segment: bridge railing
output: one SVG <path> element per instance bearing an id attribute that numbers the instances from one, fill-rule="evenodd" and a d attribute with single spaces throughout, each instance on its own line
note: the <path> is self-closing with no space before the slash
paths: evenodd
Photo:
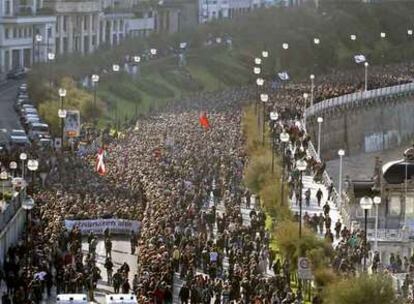
<path id="1" fill-rule="evenodd" d="M 313 106 L 306 108 L 306 117 L 312 116 L 329 109 L 363 101 L 383 97 L 387 97 L 414 92 L 414 83 L 407 83 L 403 84 L 394 86 L 386 87 L 368 91 L 362 91 L 344 95 L 337 97 L 328 99 L 315 104 Z"/>

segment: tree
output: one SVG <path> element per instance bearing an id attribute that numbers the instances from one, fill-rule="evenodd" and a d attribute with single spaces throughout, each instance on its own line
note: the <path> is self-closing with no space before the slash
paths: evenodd
<path id="1" fill-rule="evenodd" d="M 325 304 L 382 304 L 399 303 L 396 296 L 392 283 L 392 279 L 388 276 L 381 274 L 369 275 L 367 274 L 363 274 L 359 277 L 355 277 L 344 279 L 329 285 L 325 291 L 323 296 Z"/>

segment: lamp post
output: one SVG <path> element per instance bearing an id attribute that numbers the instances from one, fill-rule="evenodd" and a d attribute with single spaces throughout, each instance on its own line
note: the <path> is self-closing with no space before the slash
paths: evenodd
<path id="1" fill-rule="evenodd" d="M 282 49 L 285 51 L 287 51 L 289 48 L 289 44 L 287 43 L 283 43 L 282 45 Z M 286 62 L 285 61 L 287 60 L 282 60 L 282 62 L 281 64 L 280 65 L 281 70 L 283 70 L 285 67 L 282 66 L 282 64 L 283 63 L 284 65 L 285 63 L 286 67 L 287 70 L 287 66 Z M 283 53 L 282 56 L 284 55 Z"/>
<path id="2" fill-rule="evenodd" d="M 289 142 L 290 138 L 290 136 L 284 129 L 281 134 L 280 133 L 279 138 L 282 144 L 282 173 L 281 192 L 281 204 L 283 204 L 284 196 L 284 182 L 285 164 L 285 145 Z"/>
<path id="3" fill-rule="evenodd" d="M 351 40 L 354 41 L 358 38 L 357 37 L 355 34 L 351 34 L 350 37 Z"/>
<path id="4" fill-rule="evenodd" d="M 311 101 L 310 105 L 313 106 L 314 102 L 314 83 L 315 75 L 313 74 L 310 75 L 311 85 Z"/>
<path id="5" fill-rule="evenodd" d="M 381 63 L 384 64 L 385 60 L 384 46 L 382 44 L 381 46 Z M 380 34 L 381 40 L 385 40 L 386 36 L 386 33 L 385 32 L 381 32 Z"/>
<path id="6" fill-rule="evenodd" d="M 257 57 L 254 59 L 254 63 L 257 65 L 260 65 L 262 62 L 261 58 Z"/>
<path id="7" fill-rule="evenodd" d="M 40 62 L 40 43 L 41 43 L 43 39 L 42 35 L 38 34 L 36 34 L 35 37 L 37 48 L 37 62 Z"/>
<path id="8" fill-rule="evenodd" d="M 313 42 L 315 45 L 319 45 L 320 43 L 320 39 L 319 38 L 315 38 L 314 37 Z"/>
<path id="9" fill-rule="evenodd" d="M 11 161 L 9 165 L 9 169 L 10 169 L 12 173 L 12 176 L 14 179 L 15 175 L 15 171 L 17 168 L 17 162 L 13 161 Z"/>
<path id="10" fill-rule="evenodd" d="M 25 153 L 20 153 L 19 157 L 22 162 L 22 177 L 23 181 L 25 177 L 25 161 L 27 158 L 27 154 Z"/>
<path id="11" fill-rule="evenodd" d="M 30 249 L 29 242 L 30 222 L 30 217 L 29 215 L 34 206 L 34 200 L 29 196 L 27 196 L 26 199 L 24 199 L 22 203 L 22 207 L 25 211 L 26 209 L 26 251 L 27 249 L 26 256 L 26 262 L 27 272 L 29 269 L 29 263 Z"/>
<path id="12" fill-rule="evenodd" d="M 299 191 L 300 195 L 299 200 L 299 237 L 301 240 L 302 232 L 302 201 L 303 181 L 302 182 L 303 175 L 303 171 L 305 171 L 307 167 L 307 162 L 303 159 L 296 161 L 296 167 L 299 171 L 300 172 L 300 176 L 299 187 L 300 187 Z"/>
<path id="13" fill-rule="evenodd" d="M 154 57 L 157 55 L 157 49 L 153 48 L 151 48 L 150 51 L 151 56 Z"/>
<path id="14" fill-rule="evenodd" d="M 279 116 L 277 112 L 271 112 L 270 115 L 270 119 L 272 122 L 272 144 L 271 148 L 272 150 L 272 176 L 274 172 L 274 161 L 275 143 L 275 130 L 276 122 Z"/>
<path id="15" fill-rule="evenodd" d="M 321 124 L 323 123 L 323 119 L 322 117 L 318 117 L 317 119 L 318 127 L 318 147 L 317 151 L 319 160 L 321 159 L 320 155 L 321 145 Z"/>
<path id="16" fill-rule="evenodd" d="M 256 79 L 257 91 L 257 95 L 259 95 L 259 91 L 260 89 L 264 84 L 264 79 L 260 77 Z M 259 108 L 259 102 L 257 99 L 255 106 L 255 111 L 257 115 L 257 125 L 259 128 L 260 124 L 260 117 L 258 111 L 259 111 L 258 106 Z"/>
<path id="17" fill-rule="evenodd" d="M 67 90 L 63 88 L 59 88 L 58 92 L 60 99 L 60 107 L 58 111 L 58 117 L 60 118 L 61 136 L 61 144 L 63 148 L 64 132 L 64 120 L 66 117 L 66 110 L 64 110 L 64 99 L 67 93 Z"/>
<path id="18" fill-rule="evenodd" d="M 264 58 L 268 58 L 269 54 L 269 52 L 264 50 L 263 52 L 262 50 L 262 57 Z"/>
<path id="19" fill-rule="evenodd" d="M 7 171 L 2 171 L 0 174 L 0 178 L 2 182 L 2 197 L 3 205 L 6 201 L 5 200 L 5 195 L 4 186 L 5 182 L 8 178 L 8 176 Z"/>
<path id="20" fill-rule="evenodd" d="M 305 131 L 306 129 L 306 114 L 307 100 L 309 96 L 309 94 L 307 93 L 303 93 L 304 102 L 303 111 L 303 124 Z"/>
<path id="21" fill-rule="evenodd" d="M 340 210 L 342 203 L 342 182 L 343 158 L 344 154 L 345 156 L 345 152 L 343 149 L 339 149 L 341 150 L 338 150 L 338 154 L 340 158 L 339 174 L 338 195 L 339 195 L 338 200 L 338 207 Z"/>
<path id="22" fill-rule="evenodd" d="M 367 92 L 368 90 L 368 70 L 369 64 L 370 63 L 366 62 L 364 64 L 364 72 L 365 70 L 364 77 L 364 91 Z"/>
<path id="23" fill-rule="evenodd" d="M 374 250 L 377 251 L 378 251 L 378 217 L 379 217 L 378 213 L 379 205 L 381 202 L 381 197 L 377 196 L 376 195 L 373 199 L 373 203 L 375 204 L 376 210 L 375 227 L 375 239 Z"/>
<path id="24" fill-rule="evenodd" d="M 367 196 L 365 196 L 360 199 L 360 206 L 364 211 L 364 239 L 363 266 L 363 270 L 366 271 L 366 265 L 367 247 L 367 226 L 368 210 L 370 210 L 372 208 L 373 202 L 371 198 Z"/>
<path id="25" fill-rule="evenodd" d="M 29 159 L 27 163 L 27 168 L 28 166 L 29 171 L 31 171 L 32 175 L 32 185 L 31 183 L 32 191 L 32 195 L 33 195 L 35 187 L 35 173 L 38 169 L 39 164 L 37 160 L 33 159 Z"/>
<path id="26" fill-rule="evenodd" d="M 94 73 L 91 77 L 92 83 L 93 83 L 94 91 L 94 111 L 95 115 L 94 116 L 96 115 L 97 105 L 96 106 L 97 98 L 97 84 L 99 81 L 99 75 L 95 74 Z M 96 116 L 95 119 L 96 121 Z"/>
<path id="27" fill-rule="evenodd" d="M 54 62 L 55 57 L 55 53 L 49 52 L 47 55 L 48 63 L 52 62 L 53 60 Z M 51 88 L 53 83 L 52 76 L 52 65 L 49 65 L 48 70 L 50 81 L 50 86 Z"/>
<path id="28" fill-rule="evenodd" d="M 265 106 L 269 99 L 269 98 L 268 94 L 261 94 L 260 97 L 262 104 L 263 113 L 262 118 L 262 145 L 266 144 L 265 143 L 265 129 L 266 111 L 266 106 Z"/>

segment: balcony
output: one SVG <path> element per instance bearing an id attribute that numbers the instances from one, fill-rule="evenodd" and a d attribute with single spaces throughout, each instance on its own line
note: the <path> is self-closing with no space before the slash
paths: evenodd
<path id="1" fill-rule="evenodd" d="M 52 10 L 56 13 L 61 14 L 77 13 L 81 14 L 92 13 L 101 11 L 101 3 L 98 1 L 84 1 L 70 0 L 72 1 L 54 2 L 49 1 L 44 3 L 44 5 L 47 9 Z"/>

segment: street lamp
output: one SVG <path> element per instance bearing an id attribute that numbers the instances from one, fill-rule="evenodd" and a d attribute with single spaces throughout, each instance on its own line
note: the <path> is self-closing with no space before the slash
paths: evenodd
<path id="1" fill-rule="evenodd" d="M 304 129 L 306 129 L 306 114 L 307 100 L 309 96 L 309 94 L 307 93 L 303 93 L 304 102 L 303 111 L 303 121 Z"/>
<path id="2" fill-rule="evenodd" d="M 265 141 L 265 118 L 266 112 L 265 114 L 266 109 L 265 104 L 268 102 L 269 98 L 268 94 L 260 94 L 260 99 L 262 103 L 263 112 L 262 133 L 262 145 L 264 145 Z"/>
<path id="3" fill-rule="evenodd" d="M 344 154 L 345 156 L 345 152 L 343 149 L 339 149 L 341 150 L 338 150 L 338 154 L 340 158 L 339 175 L 339 181 L 338 190 L 339 194 L 338 201 L 338 208 L 340 208 L 342 203 L 342 182 L 343 158 Z"/>
<path id="4" fill-rule="evenodd" d="M 35 39 L 37 46 L 37 62 L 40 62 L 40 43 L 41 43 L 43 39 L 42 35 L 38 34 L 35 35 Z"/>
<path id="5" fill-rule="evenodd" d="M 318 38 L 314 38 L 313 41 L 315 45 L 319 45 L 320 43 L 320 39 Z"/>
<path id="6" fill-rule="evenodd" d="M 256 81 L 257 86 L 261 87 L 261 85 L 262 87 L 264 83 L 264 79 L 262 78 L 257 78 Z"/>
<path id="7" fill-rule="evenodd" d="M 139 56 L 134 56 L 134 61 L 135 63 L 139 63 L 141 61 L 141 57 Z"/>
<path id="8" fill-rule="evenodd" d="M 351 34 L 353 35 L 350 35 L 350 39 L 353 41 L 354 41 L 358 38 L 357 37 L 355 34 Z"/>
<path id="9" fill-rule="evenodd" d="M 29 212 L 33 209 L 34 205 L 34 200 L 29 196 L 27 196 L 26 199 L 24 199 L 22 203 L 22 207 L 25 211 L 26 209 L 26 251 L 27 249 L 26 256 L 26 265 L 27 273 L 29 270 L 29 257 L 30 253 L 29 242 L 30 222 Z"/>
<path id="10" fill-rule="evenodd" d="M 283 49 L 286 50 L 289 48 L 289 44 L 287 43 L 283 43 L 282 46 Z"/>
<path id="11" fill-rule="evenodd" d="M 378 251 L 378 217 L 379 217 L 378 213 L 379 205 L 381 202 L 381 197 L 379 196 L 375 196 L 373 199 L 373 203 L 375 204 L 376 210 L 375 227 L 375 243 L 374 247 L 375 251 Z"/>
<path id="12" fill-rule="evenodd" d="M 413 35 L 413 30 L 412 29 L 408 29 L 407 32 L 408 35 L 411 36 Z"/>
<path id="13" fill-rule="evenodd" d="M 27 154 L 23 152 L 24 153 L 20 153 L 19 157 L 22 162 L 22 178 L 24 181 L 25 175 L 25 167 L 24 163 L 27 158 Z"/>
<path id="14" fill-rule="evenodd" d="M 64 132 L 64 120 L 66 117 L 66 110 L 64 110 L 64 99 L 67 93 L 67 90 L 63 88 L 59 88 L 58 92 L 60 99 L 60 108 L 58 111 L 58 116 L 61 120 L 61 144 L 63 148 Z"/>
<path id="15" fill-rule="evenodd" d="M 261 58 L 257 57 L 254 59 L 254 63 L 257 65 L 260 65 L 262 62 Z"/>
<path id="16" fill-rule="evenodd" d="M 28 170 L 32 172 L 32 194 L 34 193 L 35 183 L 35 173 L 38 169 L 39 164 L 37 160 L 33 159 L 29 159 L 27 163 Z"/>
<path id="17" fill-rule="evenodd" d="M 256 79 L 257 89 L 257 96 L 259 93 L 259 88 L 263 86 L 264 84 L 264 79 L 259 77 L 259 78 Z M 258 101 L 256 101 L 255 106 L 255 114 L 257 114 L 258 110 Z M 259 115 L 257 115 L 258 123 L 258 127 L 260 124 L 259 119 Z"/>
<path id="18" fill-rule="evenodd" d="M 99 77 L 100 79 L 99 75 L 95 74 L 94 73 L 91 77 L 92 83 L 93 83 L 94 91 L 94 112 L 96 116 L 97 104 L 96 106 L 97 98 L 97 84 L 99 81 Z"/>
<path id="19" fill-rule="evenodd" d="M 254 67 L 253 70 L 253 72 L 255 75 L 259 75 L 261 72 L 261 68 L 259 67 Z"/>
<path id="20" fill-rule="evenodd" d="M 2 182 L 2 200 L 5 204 L 6 201 L 5 200 L 5 195 L 4 186 L 5 182 L 8 178 L 8 175 L 6 171 L 2 171 L 0 174 L 0 178 Z"/>
<path id="21" fill-rule="evenodd" d="M 300 172 L 300 176 L 299 187 L 300 187 L 299 192 L 300 193 L 299 200 L 299 238 L 301 238 L 302 234 L 302 200 L 303 182 L 302 177 L 303 179 L 303 173 L 306 169 L 307 168 L 307 164 L 306 160 L 302 159 L 296 161 L 296 167 L 299 171 Z"/>
<path id="22" fill-rule="evenodd" d="M 53 61 L 55 58 L 55 54 L 51 52 L 49 53 L 48 54 L 48 59 L 49 61 Z"/>
<path id="23" fill-rule="evenodd" d="M 114 72 L 118 72 L 120 70 L 120 66 L 117 64 L 113 64 L 112 68 Z"/>
<path id="24" fill-rule="evenodd" d="M 385 32 L 381 32 L 380 35 L 381 38 L 386 38 L 386 33 Z"/>
<path id="25" fill-rule="evenodd" d="M 263 58 L 267 58 L 269 56 L 269 52 L 267 51 L 262 51 L 262 56 Z"/>
<path id="26" fill-rule="evenodd" d="M 13 161 L 11 161 L 9 165 L 9 167 L 12 172 L 12 176 L 14 179 L 15 175 L 15 171 L 17 168 L 17 162 Z"/>
<path id="27" fill-rule="evenodd" d="M 373 202 L 371 198 L 367 196 L 365 196 L 360 199 L 360 206 L 364 211 L 364 228 L 365 232 L 364 233 L 364 244 L 363 259 L 364 257 L 363 264 L 363 270 L 366 271 L 366 266 L 367 246 L 367 226 L 368 210 L 370 210 L 372 208 Z"/>
<path id="28" fill-rule="evenodd" d="M 311 85 L 311 106 L 313 106 L 314 102 L 314 85 L 315 75 L 313 74 L 310 75 Z"/>
<path id="29" fill-rule="evenodd" d="M 153 48 L 150 49 L 150 53 L 153 57 L 154 56 L 157 54 L 157 49 Z"/>
<path id="30" fill-rule="evenodd" d="M 365 81 L 365 92 L 368 91 L 368 71 L 369 63 L 367 62 L 364 63 L 365 73 L 364 77 Z"/>
<path id="31" fill-rule="evenodd" d="M 282 173 L 281 192 L 281 205 L 283 205 L 284 195 L 284 182 L 285 164 L 285 147 L 287 143 L 288 143 L 290 139 L 290 136 L 284 129 L 281 134 L 280 133 L 279 138 L 282 144 Z"/>
<path id="32" fill-rule="evenodd" d="M 317 119 L 318 127 L 318 147 L 317 151 L 319 160 L 321 159 L 320 155 L 321 145 L 321 124 L 323 123 L 323 119 L 322 117 L 318 117 Z"/>

